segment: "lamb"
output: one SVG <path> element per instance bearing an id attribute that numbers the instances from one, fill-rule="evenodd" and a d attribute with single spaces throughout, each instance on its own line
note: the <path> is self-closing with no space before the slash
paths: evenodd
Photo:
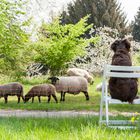
<path id="1" fill-rule="evenodd" d="M 101 92 L 102 90 L 102 82 L 100 83 L 96 86 L 96 91 L 97 91 Z M 107 82 L 107 86 L 108 88 L 108 83 Z M 108 89 L 108 90 L 109 90 L 110 89 Z"/>
<path id="2" fill-rule="evenodd" d="M 58 100 L 57 99 L 55 92 L 56 94 L 56 90 L 55 87 L 51 84 L 39 84 L 41 85 L 37 85 L 31 88 L 27 94 L 25 96 L 25 102 L 27 102 L 31 97 L 32 99 L 32 104 L 34 101 L 34 97 L 37 96 L 38 96 L 38 101 L 41 102 L 40 97 L 41 96 L 48 96 L 48 104 L 50 101 L 52 95 L 55 100 L 57 104 Z"/>
<path id="3" fill-rule="evenodd" d="M 86 98 L 86 100 L 89 100 L 88 89 L 88 84 L 87 80 L 83 77 L 77 76 L 72 76 L 68 77 L 51 77 L 48 79 L 52 81 L 50 82 L 56 87 L 56 91 L 61 93 L 61 96 L 60 101 L 65 101 L 65 93 L 75 94 L 74 95 L 81 93 L 79 92 L 83 92 Z"/>
<path id="4" fill-rule="evenodd" d="M 67 71 L 67 75 L 70 76 L 80 76 L 85 77 L 90 84 L 93 84 L 94 83 L 93 78 L 86 70 L 78 68 L 69 68 Z"/>
<path id="5" fill-rule="evenodd" d="M 18 98 L 18 103 L 20 103 L 20 98 L 21 96 L 24 102 L 23 90 L 23 86 L 19 83 L 15 82 L 7 84 L 3 85 L 0 85 L 0 98 L 3 97 L 4 97 L 5 101 L 6 104 L 8 101 L 8 96 L 12 96 L 16 95 Z"/>
<path id="6" fill-rule="evenodd" d="M 99 83 L 96 87 L 96 91 L 97 91 L 101 92 L 102 90 L 102 83 Z"/>

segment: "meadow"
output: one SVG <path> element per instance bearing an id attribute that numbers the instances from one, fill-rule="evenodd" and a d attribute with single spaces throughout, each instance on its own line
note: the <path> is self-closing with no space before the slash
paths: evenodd
<path id="1" fill-rule="evenodd" d="M 82 111 L 80 110 L 94 111 L 98 112 L 99 110 L 100 104 L 100 100 L 101 92 L 97 92 L 96 89 L 96 85 L 100 83 L 102 79 L 99 77 L 95 77 L 95 81 L 93 85 L 89 85 L 89 92 L 90 100 L 88 101 L 87 102 L 83 93 L 81 93 L 77 95 L 66 94 L 66 97 L 65 102 L 61 102 L 55 103 L 54 99 L 52 97 L 50 103 L 47 103 L 47 99 L 46 97 L 42 97 L 41 99 L 41 103 L 38 102 L 38 98 L 36 96 L 34 103 L 31 102 L 31 98 L 28 103 L 23 103 L 22 99 L 21 101 L 18 105 L 17 102 L 17 97 L 15 96 L 13 97 L 9 96 L 7 105 L 4 102 L 4 98 L 1 98 L 0 101 L 0 109 L 16 109 L 35 110 L 52 111 L 67 110 L 71 110 Z M 110 105 L 110 110 L 114 112 L 140 112 L 139 107 L 140 109 L 140 105 L 128 105 L 124 104 L 122 105 Z M 39 78 L 28 79 L 22 80 L 21 83 L 23 84 L 24 88 L 24 96 L 32 86 L 40 83 L 44 83 L 49 82 L 45 80 L 47 79 L 43 77 L 44 78 L 37 79 Z M 58 92 L 57 95 L 58 100 L 60 100 L 60 95 Z M 3 83 L 7 83 L 9 81 L 6 81 Z"/>
<path id="2" fill-rule="evenodd" d="M 139 140 L 140 138 L 140 131 L 136 129 L 130 130 L 131 129 L 124 130 L 116 129 L 112 129 L 105 126 L 99 126 L 99 116 L 89 116 L 81 117 L 83 116 L 73 117 L 67 117 L 48 117 L 44 118 L 28 117 L 0 117 L 0 139 L 3 140 L 31 140 L 88 140 L 101 140 L 99 139 L 106 140 L 125 140 L 123 139 L 132 140 L 132 139 Z M 38 103 L 38 99 L 36 97 L 34 103 L 31 103 L 31 99 L 28 103 L 23 103 L 23 101 L 17 105 L 17 97 L 9 97 L 8 100 L 9 101 L 6 105 L 3 98 L 0 99 L 0 109 L 10 110 L 15 109 L 30 110 L 57 111 L 61 110 L 92 111 L 99 112 L 100 103 L 100 99 L 101 93 L 96 91 L 96 85 L 101 82 L 102 79 L 100 77 L 96 77 L 93 85 L 89 85 L 89 92 L 90 100 L 86 101 L 83 92 L 75 96 L 74 95 L 66 94 L 66 98 L 65 102 L 55 103 L 53 98 L 49 104 L 47 102 L 47 98 L 43 97 L 41 103 Z M 128 105 L 122 104 L 124 105 L 110 105 L 110 111 L 117 114 L 119 112 L 139 112 L 140 105 Z M 24 94 L 26 94 L 30 88 L 34 85 L 42 83 L 47 83 L 46 78 L 27 79 L 20 81 L 24 87 Z M 115 119 L 131 119 L 131 117 L 121 116 L 116 116 Z M 0 83 L 8 83 L 9 81 L 4 80 Z M 58 92 L 57 95 L 58 99 L 60 99 L 60 95 Z"/>
<path id="3" fill-rule="evenodd" d="M 13 118 L 15 117 L 7 118 L 0 118 L 0 136 L 1 140 L 28 140 L 61 140 L 102 140 L 125 140 L 123 139 L 132 140 L 139 140 L 140 138 L 140 131 L 138 130 L 125 130 L 111 129 L 104 126 L 100 127 L 98 124 L 98 117 L 92 117 L 88 116 L 90 117 L 80 117 L 64 118 L 66 117 L 58 118 Z"/>

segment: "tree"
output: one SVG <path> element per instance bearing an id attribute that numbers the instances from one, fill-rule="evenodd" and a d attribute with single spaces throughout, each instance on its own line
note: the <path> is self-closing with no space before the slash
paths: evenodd
<path id="1" fill-rule="evenodd" d="M 22 21 L 19 18 L 25 14 L 23 10 L 22 11 L 22 7 L 24 3 L 15 1 L 14 2 L 7 0 L 1 0 L 0 3 L 0 74 L 14 75 L 18 76 L 22 74 L 20 73 L 23 72 L 24 65 L 23 61 L 25 57 L 24 49 L 25 51 L 26 44 L 29 40 L 29 34 L 26 33 L 25 28 L 28 24 L 29 22 L 28 20 Z"/>
<path id="2" fill-rule="evenodd" d="M 62 15 L 62 21 L 61 19 L 62 24 L 74 23 L 74 24 L 78 22 L 80 19 L 88 14 L 90 14 L 91 15 L 89 19 L 88 20 L 88 24 L 94 23 L 95 26 L 99 27 L 103 27 L 105 26 L 113 28 L 118 29 L 118 31 L 124 34 L 125 34 L 127 30 L 126 27 L 126 17 L 124 13 L 122 11 L 120 7 L 122 6 L 115 0 L 77 0 L 72 3 L 69 4 L 68 7 L 67 11 L 63 11 L 61 17 Z"/>
<path id="3" fill-rule="evenodd" d="M 134 24 L 133 22 L 132 28 L 133 26 L 132 33 L 132 34 L 134 38 L 136 41 L 140 41 L 140 7 L 139 9 L 136 16 L 135 17 Z"/>
<path id="4" fill-rule="evenodd" d="M 42 24 L 42 26 L 40 30 L 39 39 L 39 40 L 33 47 L 35 51 L 34 53 L 34 57 L 35 61 L 43 64 L 48 66 L 51 71 L 52 76 L 53 75 L 60 74 L 60 72 L 64 70 L 72 60 L 76 58 L 79 55 L 83 55 L 85 51 L 84 48 L 91 42 L 96 42 L 98 38 L 97 37 L 89 38 L 91 39 L 86 39 L 81 37 L 85 32 L 86 31 L 92 27 L 92 25 L 87 25 L 87 23 L 86 22 L 88 17 L 84 17 L 86 18 L 82 18 L 79 22 L 74 25 L 72 24 L 64 25 L 64 26 L 59 23 L 60 22 L 59 19 L 56 19 L 53 23 L 49 24 Z"/>

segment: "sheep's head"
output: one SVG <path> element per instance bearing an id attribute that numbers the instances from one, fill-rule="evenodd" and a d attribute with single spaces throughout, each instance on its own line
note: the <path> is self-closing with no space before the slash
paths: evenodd
<path id="1" fill-rule="evenodd" d="M 90 75 L 87 79 L 87 80 L 90 84 L 91 85 L 95 84 L 94 83 L 93 77 L 91 76 Z"/>
<path id="2" fill-rule="evenodd" d="M 54 86 L 56 83 L 59 79 L 60 78 L 55 77 L 51 77 L 47 79 L 52 81 L 51 82 Z"/>
<path id="3" fill-rule="evenodd" d="M 24 100 L 25 103 L 28 102 L 31 97 L 27 94 L 26 96 L 25 94 L 25 100 L 24 98 L 25 102 Z"/>
<path id="4" fill-rule="evenodd" d="M 93 85 L 94 84 L 94 80 L 93 79 L 90 83 L 90 85 Z"/>

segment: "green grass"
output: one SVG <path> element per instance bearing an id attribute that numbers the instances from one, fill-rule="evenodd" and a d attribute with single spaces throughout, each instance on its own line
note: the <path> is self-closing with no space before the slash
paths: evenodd
<path id="1" fill-rule="evenodd" d="M 130 140 L 134 140 L 132 139 L 139 140 L 140 138 L 140 131 L 135 129 L 131 130 L 125 130 L 111 129 L 104 126 L 100 127 L 98 124 L 99 118 L 98 116 L 90 117 L 66 117 L 38 118 L 29 117 L 25 118 L 7 117 L 0 117 L 0 139 L 3 140 L 60 140 L 125 140 L 123 139 Z M 75 96 L 66 93 L 66 101 L 56 104 L 54 100 L 52 99 L 50 104 L 46 103 L 47 98 L 42 98 L 42 102 L 38 103 L 37 97 L 34 103 L 29 102 L 25 104 L 22 102 L 19 104 L 17 104 L 17 97 L 9 97 L 9 101 L 8 104 L 4 104 L 4 100 L 2 97 L 0 100 L 0 109 L 16 109 L 39 110 L 44 110 L 48 111 L 57 110 L 86 110 L 99 111 L 100 101 L 100 92 L 96 92 L 95 89 L 97 83 L 100 83 L 101 79 L 96 76 L 95 82 L 93 86 L 89 86 L 89 90 L 90 100 L 88 101 L 85 100 L 85 96 L 81 93 Z M 113 112 L 121 111 L 136 112 L 140 112 L 140 105 L 110 105 L 110 110 Z M 39 80 L 32 81 L 24 80 L 24 92 L 26 93 L 34 84 L 38 84 L 44 82 L 42 80 L 38 81 Z M 126 117 L 122 116 L 118 116 L 114 119 L 126 119 Z M 60 94 L 57 94 L 58 99 L 60 99 Z M 127 117 L 127 119 L 131 119 L 131 117 Z"/>
<path id="2" fill-rule="evenodd" d="M 40 103 L 39 104 L 37 98 L 35 98 L 35 102 L 33 103 L 31 103 L 31 99 L 28 103 L 24 104 L 22 100 L 20 104 L 17 104 L 17 98 L 16 96 L 14 97 L 9 96 L 7 105 L 4 103 L 4 99 L 2 97 L 0 100 L 0 109 L 18 109 L 37 110 L 44 110 L 48 111 L 55 110 L 86 110 L 99 111 L 100 102 L 100 98 L 101 94 L 100 92 L 95 91 L 96 87 L 97 84 L 101 82 L 101 78 L 97 77 L 95 78 L 95 82 L 93 85 L 89 85 L 89 92 L 90 100 L 88 101 L 85 100 L 85 97 L 83 93 L 81 93 L 77 95 L 73 96 L 75 95 L 66 94 L 65 102 L 60 102 L 56 104 L 53 98 L 52 98 L 50 103 L 48 105 L 47 100 L 48 99 L 44 97 L 40 99 L 43 101 Z M 110 105 L 110 110 L 115 112 L 119 111 L 135 112 L 140 112 L 140 105 L 126 105 L 122 104 L 124 105 Z M 28 79 L 23 80 L 24 86 L 24 94 L 26 94 L 31 87 L 36 84 L 42 83 L 45 81 L 45 77 L 43 80 L 33 79 L 26 80 Z M 58 100 L 60 100 L 60 95 L 61 94 L 57 93 Z"/>
<path id="3" fill-rule="evenodd" d="M 17 98 L 16 96 L 14 97 L 9 96 L 8 99 L 8 103 L 6 104 L 4 104 L 4 98 L 1 98 L 0 101 L 0 109 L 20 109 L 37 110 L 95 110 L 97 111 L 99 107 L 99 104 L 100 98 L 99 99 L 100 93 L 95 92 L 95 84 L 91 86 L 89 86 L 89 91 L 90 101 L 86 101 L 85 97 L 83 93 L 81 93 L 75 96 L 74 95 L 66 94 L 65 102 L 60 102 L 56 104 L 53 98 L 51 100 L 50 104 L 47 103 L 47 98 L 43 97 L 41 99 L 42 102 L 40 103 L 39 104 L 36 96 L 35 101 L 34 103 L 31 103 L 31 99 L 28 103 L 24 104 L 22 100 L 20 104 L 17 104 Z M 38 83 L 36 79 L 30 79 L 30 81 L 28 80 L 23 80 L 24 82 L 24 94 L 26 94 L 31 87 L 36 84 L 42 83 L 43 83 L 43 80 L 38 80 Z M 60 95 L 61 94 L 57 93 L 58 100 L 60 100 Z M 100 78 L 96 78 L 96 83 L 100 81 Z M 98 105 L 97 103 L 98 101 Z M 98 107 L 96 107 L 97 105 Z"/>
<path id="4" fill-rule="evenodd" d="M 130 140 L 139 140 L 140 138 L 140 131 L 138 130 L 120 130 L 112 129 L 105 127 L 99 127 L 98 122 L 98 117 L 85 117 L 59 118 L 9 118 L 4 118 L 0 117 L 0 139 L 3 140 L 125 140 L 123 139 Z"/>

